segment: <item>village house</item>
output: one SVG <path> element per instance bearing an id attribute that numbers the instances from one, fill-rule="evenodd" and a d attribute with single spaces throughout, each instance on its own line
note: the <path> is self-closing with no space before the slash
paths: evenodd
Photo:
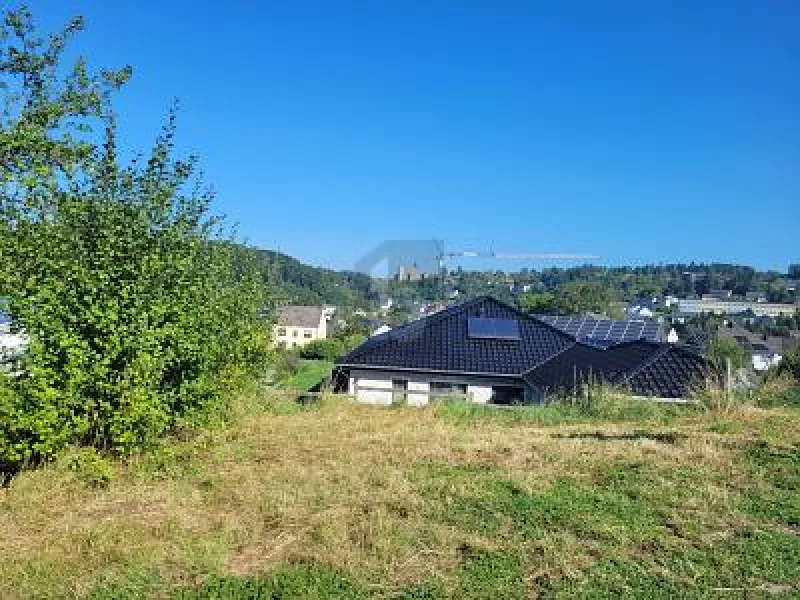
<path id="1" fill-rule="evenodd" d="M 277 322 L 274 327 L 274 339 L 276 344 L 289 348 L 302 346 L 318 339 L 325 339 L 327 335 L 327 321 L 324 307 L 308 306 L 286 306 L 279 310 Z"/>
<path id="2" fill-rule="evenodd" d="M 338 389 L 346 390 L 361 402 L 389 405 L 399 402 L 422 406 L 445 396 L 461 396 L 475 403 L 512 404 L 541 402 L 547 395 L 578 392 L 588 380 L 624 388 L 634 395 L 661 398 L 685 398 L 708 371 L 704 357 L 682 346 L 649 339 L 648 323 L 640 322 L 633 327 L 638 337 L 622 338 L 574 335 L 540 318 L 527 315 L 493 298 L 482 297 L 373 336 L 338 362 L 335 373 Z M 623 336 L 632 331 L 630 323 L 620 322 Z M 608 322 L 608 332 L 614 331 L 617 322 Z M 564 327 L 573 326 L 571 319 Z"/>

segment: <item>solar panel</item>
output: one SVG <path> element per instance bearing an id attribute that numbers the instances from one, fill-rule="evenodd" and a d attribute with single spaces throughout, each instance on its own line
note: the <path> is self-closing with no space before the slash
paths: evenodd
<path id="1" fill-rule="evenodd" d="M 589 337 L 585 337 L 579 340 L 583 343 L 598 349 L 605 350 L 619 342 L 612 340 L 599 338 Z"/>
<path id="2" fill-rule="evenodd" d="M 519 324 L 517 320 L 498 318 L 476 317 L 468 317 L 468 337 L 475 339 L 520 340 Z"/>
<path id="3" fill-rule="evenodd" d="M 642 320 L 634 320 L 620 321 L 605 319 L 596 319 L 588 317 L 575 317 L 542 315 L 541 319 L 551 325 L 579 339 L 608 340 L 617 342 L 644 339 L 651 341 L 661 341 L 662 337 L 659 324 L 655 322 Z"/>

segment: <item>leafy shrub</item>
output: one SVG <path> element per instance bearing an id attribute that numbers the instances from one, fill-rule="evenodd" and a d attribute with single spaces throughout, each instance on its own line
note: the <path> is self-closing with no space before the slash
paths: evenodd
<path id="1" fill-rule="evenodd" d="M 734 371 L 746 366 L 748 358 L 745 350 L 734 340 L 730 338 L 717 336 L 711 339 L 707 348 L 707 357 L 716 373 L 721 375 L 725 373 L 728 361 Z"/>
<path id="2" fill-rule="evenodd" d="M 59 81 L 57 65 L 66 37 L 50 44 L 34 42 L 30 17 L 23 11 L 9 16 L 7 31 L 0 30 L 0 56 L 19 56 L 20 61 L 0 62 L 1 82 L 22 94 L 21 106 L 5 106 L 12 118 L 0 123 L 0 138 L 15 144 L 17 159 L 0 167 L 0 296 L 8 299 L 7 311 L 31 341 L 20 364 L 21 376 L 0 381 L 0 465 L 5 473 L 27 462 L 50 458 L 68 445 L 87 445 L 123 452 L 146 446 L 177 425 L 189 424 L 221 401 L 222 391 L 252 374 L 268 357 L 269 340 L 264 308 L 268 300 L 262 278 L 248 257 L 224 239 L 220 222 L 208 213 L 214 195 L 199 184 L 195 159 L 174 160 L 175 111 L 146 159 L 121 168 L 116 158 L 114 117 L 103 99 L 107 90 L 80 65 L 66 82 Z M 93 145 L 91 138 L 76 146 L 72 138 L 57 138 L 68 121 L 91 122 L 86 115 L 104 118 L 106 138 L 102 146 Z"/>
<path id="3" fill-rule="evenodd" d="M 110 462 L 98 453 L 96 449 L 92 448 L 82 448 L 75 451 L 67 456 L 65 462 L 68 469 L 76 473 L 79 478 L 91 487 L 104 488 L 113 480 L 113 468 Z"/>
<path id="4" fill-rule="evenodd" d="M 355 348 L 364 341 L 365 336 L 358 334 L 352 334 L 348 335 L 336 335 L 329 338 L 314 340 L 299 349 L 300 356 L 307 359 L 334 361 L 341 357 Z"/>
<path id="5" fill-rule="evenodd" d="M 777 374 L 781 375 L 782 374 L 789 375 L 799 382 L 800 382 L 800 346 L 799 346 L 787 352 L 783 357 L 781 361 L 775 370 Z"/>

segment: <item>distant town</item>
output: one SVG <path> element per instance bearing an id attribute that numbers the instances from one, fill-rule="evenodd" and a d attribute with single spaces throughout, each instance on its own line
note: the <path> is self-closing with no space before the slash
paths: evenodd
<path id="1" fill-rule="evenodd" d="M 537 323 L 553 327 L 580 343 L 608 347 L 624 343 L 668 344 L 711 360 L 720 352 L 733 361 L 735 385 L 745 388 L 757 385 L 758 375 L 778 366 L 786 353 L 800 347 L 800 323 L 798 285 L 800 270 L 795 264 L 784 273 L 757 271 L 749 267 L 730 265 L 670 265 L 610 268 L 587 266 L 563 269 L 525 270 L 513 273 L 452 270 L 441 273 L 425 273 L 414 264 L 400 264 L 390 277 L 372 279 L 367 287 L 354 285 L 353 274 L 336 274 L 342 279 L 332 286 L 341 297 L 341 288 L 348 286 L 354 293 L 349 303 L 332 304 L 322 288 L 317 305 L 297 305 L 287 296 L 280 309 L 274 337 L 278 345 L 308 358 L 340 359 L 367 337 L 373 347 L 381 340 L 407 338 L 408 329 L 424 330 L 428 323 L 459 312 L 457 308 L 488 297 L 508 308 L 497 309 L 508 318 L 513 310 Z M 458 387 L 446 387 L 442 381 L 427 381 L 429 395 L 431 383 L 447 392 L 477 390 L 480 386 L 463 383 L 465 377 L 457 368 L 448 374 Z M 447 356 L 456 339 L 438 331 L 434 334 L 450 341 L 443 346 L 423 349 L 436 357 Z M 406 364 L 402 355 L 382 356 L 380 366 L 400 370 Z M 372 375 L 368 386 L 408 385 L 393 375 L 383 375 L 378 383 Z M 689 381 L 669 381 L 675 395 L 688 395 Z M 515 393 L 522 399 L 538 395 L 520 384 Z M 439 358 L 407 370 L 411 372 L 434 368 Z M 474 368 L 479 372 L 491 371 L 492 366 L 478 361 Z M 597 362 L 583 366 L 597 374 Z M 545 388 L 551 392 L 554 381 L 546 381 Z M 320 277 L 330 277 L 332 272 L 320 271 Z M 579 363 L 572 362 L 568 367 L 574 371 Z M 485 396 L 490 402 L 494 392 L 488 391 Z M 552 352 L 561 351 L 557 343 Z"/>

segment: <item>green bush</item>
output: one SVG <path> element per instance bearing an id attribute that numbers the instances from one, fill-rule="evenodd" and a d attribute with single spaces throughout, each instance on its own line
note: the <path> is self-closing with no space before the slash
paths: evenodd
<path id="1" fill-rule="evenodd" d="M 730 338 L 717 336 L 709 342 L 707 349 L 707 357 L 716 373 L 721 376 L 725 373 L 728 361 L 730 361 L 731 368 L 735 371 L 746 366 L 748 359 L 746 351 L 734 340 Z"/>
<path id="2" fill-rule="evenodd" d="M 800 346 L 798 346 L 784 354 L 781 361 L 775 370 L 779 374 L 785 374 L 793 377 L 796 381 L 800 382 Z"/>
<path id="3" fill-rule="evenodd" d="M 8 299 L 7 309 L 14 321 L 31 339 L 19 366 L 20 376 L 0 378 L 0 467 L 7 473 L 28 462 L 51 458 L 68 445 L 86 445 L 123 452 L 146 446 L 174 427 L 190 423 L 220 402 L 223 390 L 250 375 L 266 360 L 270 346 L 264 308 L 268 300 L 261 276 L 245 253 L 223 239 L 220 222 L 208 214 L 213 194 L 198 183 L 195 159 L 172 159 L 175 130 L 174 110 L 148 158 L 124 167 L 118 165 L 113 112 L 103 100 L 106 89 L 79 64 L 67 80 L 59 81 L 57 65 L 67 37 L 55 43 L 35 42 L 30 16 L 24 10 L 7 17 L 5 31 L 0 30 L 0 83 L 19 91 L 25 100 L 20 107 L 4 106 L 14 117 L 0 123 L 0 138 L 15 145 L 17 159 L 0 167 L 0 296 Z M 92 123 L 87 115 L 105 120 L 105 142 L 98 147 L 90 137 L 77 146 L 72 137 L 58 137 L 69 120 Z M 23 57 L 18 61 L 2 62 L 6 56 Z"/>
<path id="4" fill-rule="evenodd" d="M 329 338 L 313 340 L 299 349 L 299 353 L 303 358 L 319 360 L 334 361 L 343 356 L 361 344 L 366 337 L 358 333 L 346 335 L 336 335 Z"/>
<path id="5" fill-rule="evenodd" d="M 90 487 L 102 488 L 107 487 L 113 478 L 113 465 L 93 448 L 82 448 L 77 450 L 65 457 L 65 462 L 68 469 L 76 473 L 76 475 Z"/>

